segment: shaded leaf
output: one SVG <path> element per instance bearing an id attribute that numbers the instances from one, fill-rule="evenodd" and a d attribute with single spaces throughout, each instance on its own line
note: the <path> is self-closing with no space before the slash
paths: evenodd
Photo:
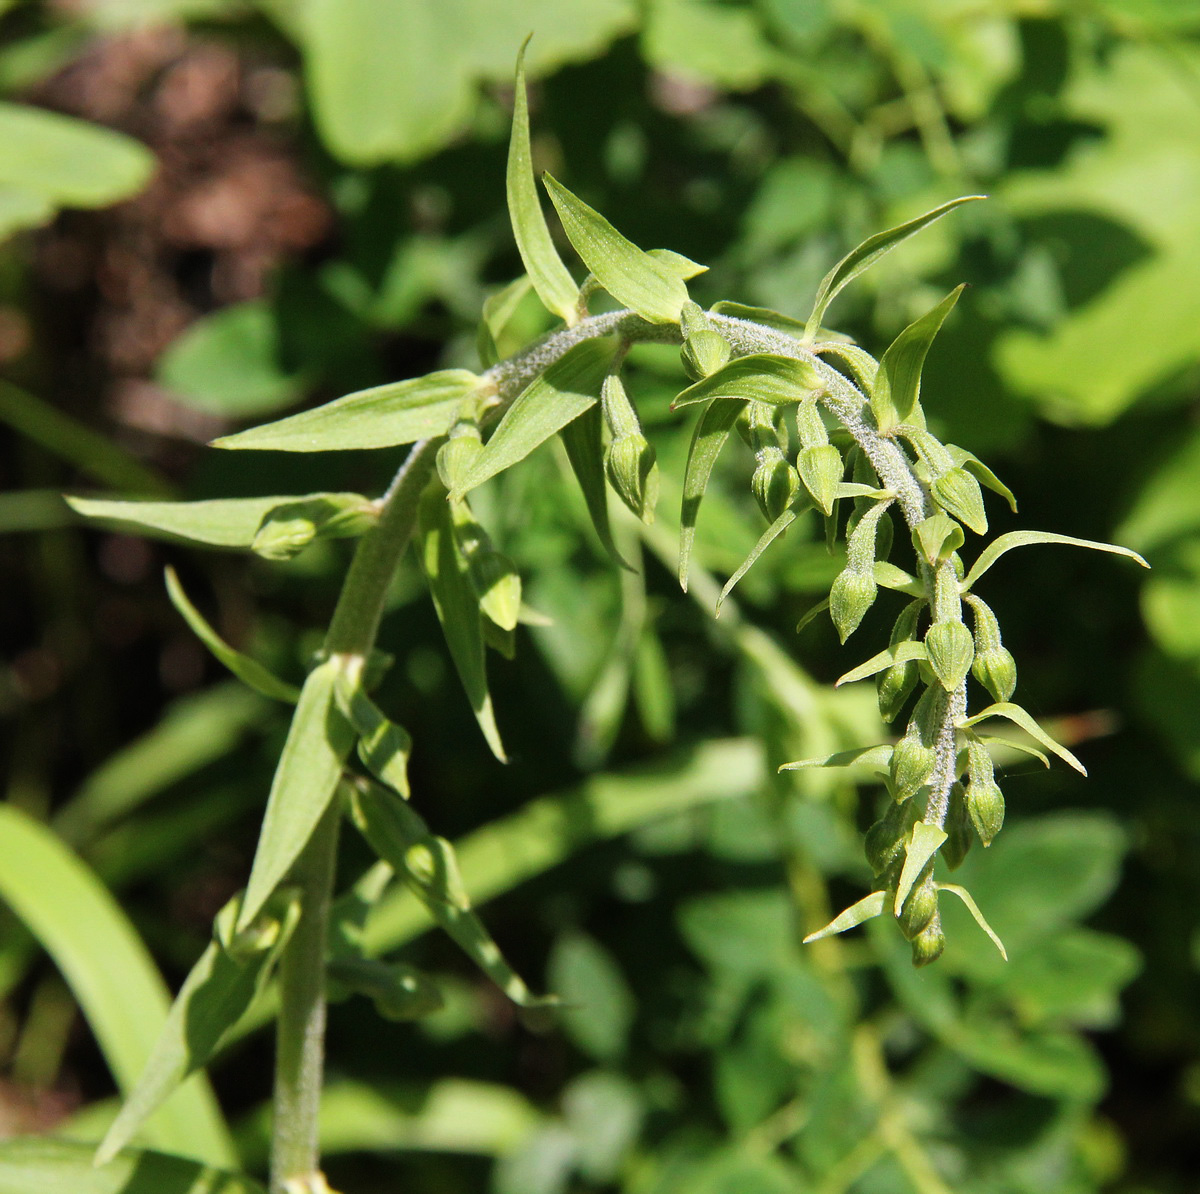
<path id="1" fill-rule="evenodd" d="M 939 891 L 948 891 L 956 895 L 964 904 L 975 921 L 996 946 L 1004 960 L 1008 962 L 1008 955 L 1001 940 L 988 923 L 968 891 L 963 887 L 954 884 L 938 883 L 937 887 Z"/>
<path id="2" fill-rule="evenodd" d="M 746 558 L 722 588 L 716 605 L 715 616 L 719 616 L 724 602 L 736 585 L 771 543 L 788 529 L 798 516 L 798 512 L 793 507 L 784 510 L 764 532 Z"/>
<path id="3" fill-rule="evenodd" d="M 386 717 L 364 689 L 360 676 L 343 669 L 336 677 L 334 690 L 337 707 L 358 736 L 357 752 L 364 766 L 380 781 L 406 799 L 411 795 L 406 768 L 413 741 L 407 731 Z"/>
<path id="4" fill-rule="evenodd" d="M 572 469 L 579 483 L 594 528 L 608 556 L 622 568 L 630 568 L 620 555 L 613 539 L 608 509 L 602 436 L 603 416 L 599 404 L 593 404 L 579 416 L 566 425 L 560 433 Z"/>
<path id="5" fill-rule="evenodd" d="M 699 506 L 708 484 L 715 461 L 742 409 L 738 404 L 713 401 L 701 414 L 690 441 L 685 469 L 680 520 L 679 577 L 682 590 L 687 591 L 690 559 L 695 537 L 696 522 Z"/>
<path id="6" fill-rule="evenodd" d="M 71 508 L 84 517 L 115 523 L 139 533 L 158 533 L 166 536 L 219 547 L 248 548 L 253 541 L 264 516 L 289 498 L 277 496 L 260 498 L 218 499 L 188 502 L 130 501 L 70 497 L 66 499 Z"/>
<path id="7" fill-rule="evenodd" d="M 904 864 L 897 884 L 893 909 L 896 916 L 900 916 L 903 905 L 923 869 L 947 838 L 947 834 L 941 827 L 921 821 L 914 824 L 906 847 Z"/>

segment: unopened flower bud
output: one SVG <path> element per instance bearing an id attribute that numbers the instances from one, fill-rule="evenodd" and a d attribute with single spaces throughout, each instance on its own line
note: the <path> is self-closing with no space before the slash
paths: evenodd
<path id="1" fill-rule="evenodd" d="M 988 526 L 981 489 L 978 481 L 962 467 L 953 467 L 930 483 L 931 496 L 937 505 L 978 534 L 986 534 Z"/>
<path id="2" fill-rule="evenodd" d="M 699 381 L 715 372 L 729 361 L 731 353 L 731 346 L 718 332 L 709 328 L 700 328 L 686 335 L 681 351 L 681 358 L 685 371 L 692 380 Z"/>
<path id="3" fill-rule="evenodd" d="M 964 801 L 968 815 L 984 847 L 988 847 L 1000 830 L 1004 821 L 1005 805 L 1003 794 L 993 778 L 984 782 L 969 782 L 965 790 Z"/>
<path id="4" fill-rule="evenodd" d="M 752 491 L 766 519 L 772 523 L 790 506 L 800 487 L 800 481 L 795 470 L 778 447 L 767 447 L 758 452 L 758 464 L 752 476 Z"/>
<path id="5" fill-rule="evenodd" d="M 976 652 L 972 666 L 972 674 L 983 685 L 996 701 L 1005 702 L 1009 700 L 1015 689 L 1017 676 L 1015 661 L 1011 653 L 1004 646 Z"/>
<path id="6" fill-rule="evenodd" d="M 829 601 L 831 617 L 843 644 L 858 626 L 876 598 L 877 585 L 872 571 L 858 571 L 847 567 L 836 578 L 831 588 Z"/>
<path id="7" fill-rule="evenodd" d="M 974 641 L 970 632 L 961 621 L 944 621 L 934 623 L 927 632 L 924 640 L 931 668 L 946 691 L 953 691 L 963 682 L 971 667 L 974 656 Z"/>
<path id="8" fill-rule="evenodd" d="M 945 946 L 945 937 L 940 926 L 939 918 L 935 918 L 911 941 L 913 965 L 919 968 L 937 960 L 941 955 Z"/>
<path id="9" fill-rule="evenodd" d="M 911 810 L 901 803 L 892 802 L 883 816 L 870 827 L 864 838 L 864 849 L 867 860 L 876 876 L 882 875 L 897 863 L 902 863 L 911 819 Z"/>
<path id="10" fill-rule="evenodd" d="M 826 517 L 832 514 L 836 488 L 842 478 L 845 466 L 841 454 L 836 447 L 826 443 L 803 448 L 797 457 L 797 469 L 806 489 Z"/>
<path id="11" fill-rule="evenodd" d="M 932 880 L 932 867 L 930 866 L 922 879 L 919 879 L 903 904 L 897 920 L 903 934 L 910 941 L 919 935 L 933 919 L 937 912 L 938 904 L 937 890 Z"/>
<path id="12" fill-rule="evenodd" d="M 915 659 L 906 662 L 893 664 L 877 676 L 877 688 L 878 704 L 881 716 L 885 722 L 891 722 L 898 715 L 918 681 L 919 669 Z M 894 625 L 889 644 L 893 651 L 902 644 L 914 640 L 919 617 L 924 605 L 922 601 L 914 601 L 904 608 Z"/>
<path id="13" fill-rule="evenodd" d="M 474 435 L 468 434 L 453 435 L 438 450 L 436 461 L 438 475 L 445 487 L 452 492 L 458 489 L 459 483 L 466 476 L 474 462 L 483 449 L 477 430 Z"/>
<path id="14" fill-rule="evenodd" d="M 652 524 L 658 493 L 658 475 L 654 448 L 639 432 L 616 438 L 610 445 L 606 457 L 606 472 L 611 483 L 625 505 L 644 522 Z"/>
<path id="15" fill-rule="evenodd" d="M 934 769 L 936 757 L 934 749 L 922 742 L 915 720 L 909 726 L 904 736 L 894 747 L 890 763 L 890 776 L 896 800 L 900 802 L 906 801 L 915 795 L 926 782 Z"/>
<path id="16" fill-rule="evenodd" d="M 972 844 L 971 826 L 966 809 L 964 789 L 962 783 L 955 783 L 951 791 L 945 829 L 948 835 L 939 852 L 951 870 L 957 869 L 965 858 Z"/>

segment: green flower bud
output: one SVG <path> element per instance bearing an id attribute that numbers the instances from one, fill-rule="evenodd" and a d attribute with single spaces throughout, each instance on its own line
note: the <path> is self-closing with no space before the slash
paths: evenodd
<path id="1" fill-rule="evenodd" d="M 978 481 L 962 467 L 953 467 L 930 483 L 931 496 L 937 505 L 978 534 L 986 534 L 988 526 L 981 489 Z"/>
<path id="2" fill-rule="evenodd" d="M 989 846 L 1002 827 L 1005 813 L 1005 803 L 1003 794 L 993 778 L 983 783 L 969 782 L 964 792 L 964 801 L 968 815 L 985 848 Z"/>
<path id="3" fill-rule="evenodd" d="M 933 747 L 923 743 L 915 718 L 910 723 L 904 736 L 894 747 L 890 763 L 890 776 L 896 800 L 902 802 L 911 799 L 927 781 L 936 763 L 936 755 Z"/>
<path id="4" fill-rule="evenodd" d="M 940 850 L 940 854 L 951 870 L 957 869 L 965 858 L 972 844 L 972 838 L 970 821 L 966 810 L 963 785 L 956 782 L 951 791 L 945 829 L 948 835 Z"/>
<path id="5" fill-rule="evenodd" d="M 614 373 L 606 376 L 602 384 L 601 399 L 603 413 L 613 439 L 618 440 L 628 436 L 642 433 L 638 417 L 619 376 Z"/>
<path id="6" fill-rule="evenodd" d="M 251 546 L 255 553 L 269 560 L 284 560 L 292 558 L 311 543 L 316 538 L 317 526 L 312 519 L 301 516 L 287 518 L 273 518 L 257 531 Z"/>
<path id="7" fill-rule="evenodd" d="M 974 641 L 970 632 L 962 622 L 954 621 L 934 622 L 927 632 L 924 641 L 928 654 L 930 666 L 943 687 L 948 691 L 953 691 L 963 682 L 971 667 L 974 656 Z"/>
<path id="8" fill-rule="evenodd" d="M 778 447 L 769 447 L 758 451 L 758 464 L 752 476 L 752 491 L 766 519 L 772 523 L 791 505 L 800 487 L 800 481 L 795 470 Z"/>
<path id="9" fill-rule="evenodd" d="M 909 661 L 886 668 L 877 678 L 877 691 L 880 714 L 885 722 L 891 722 L 899 713 L 918 681 L 919 669 L 916 661 Z M 904 608 L 894 625 L 889 644 L 892 649 L 914 638 L 920 613 L 925 603 L 921 601 L 914 601 Z"/>
<path id="10" fill-rule="evenodd" d="M 831 588 L 829 601 L 831 617 L 843 644 L 858 626 L 876 598 L 878 586 L 871 571 L 858 571 L 848 567 L 838 575 Z"/>
<path id="11" fill-rule="evenodd" d="M 654 449 L 640 432 L 618 437 L 610 445 L 606 454 L 606 471 L 610 482 L 625 505 L 646 524 L 652 523 L 658 495 L 658 473 Z"/>
<path id="12" fill-rule="evenodd" d="M 864 849 L 867 860 L 875 876 L 881 876 L 898 863 L 902 865 L 912 814 L 912 806 L 893 801 L 883 816 L 870 827 L 864 838 Z"/>
<path id="13" fill-rule="evenodd" d="M 942 954 L 945 944 L 945 937 L 940 926 L 940 919 L 935 917 L 911 942 L 913 965 L 919 968 L 937 960 Z"/>
<path id="14" fill-rule="evenodd" d="M 484 449 L 477 430 L 474 435 L 468 434 L 453 435 L 439 448 L 436 460 L 437 472 L 444 486 L 449 490 L 453 491 L 458 487 L 457 483 L 465 476 L 478 456 Z"/>
<path id="15" fill-rule="evenodd" d="M 983 651 L 976 651 L 971 671 L 974 676 L 998 702 L 1007 702 L 1015 691 L 1017 676 L 1015 660 L 1010 652 L 1004 647 Z"/>
<path id="16" fill-rule="evenodd" d="M 692 380 L 699 381 L 715 372 L 729 361 L 731 354 L 731 346 L 718 332 L 709 328 L 700 328 L 686 335 L 681 351 L 681 358 L 685 371 Z"/>
<path id="17" fill-rule="evenodd" d="M 844 462 L 838 449 L 827 443 L 804 448 L 800 452 L 797 459 L 797 469 L 806 489 L 826 517 L 832 514 L 836 488 L 844 473 Z"/>
<path id="18" fill-rule="evenodd" d="M 897 918 L 898 923 L 903 934 L 910 941 L 917 937 L 930 923 L 938 911 L 938 893 L 932 879 L 932 864 L 924 871 L 905 901 Z"/>

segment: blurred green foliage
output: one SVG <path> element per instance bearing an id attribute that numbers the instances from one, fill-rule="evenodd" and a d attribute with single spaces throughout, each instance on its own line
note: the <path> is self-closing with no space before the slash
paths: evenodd
<path id="1" fill-rule="evenodd" d="M 1056 551 L 1009 557 L 988 576 L 1028 704 L 1089 764 L 1089 782 L 1014 757 L 1006 778 L 1011 825 L 964 879 L 1010 950 L 1007 966 L 958 907 L 943 962 L 918 973 L 887 931 L 799 947 L 868 877 L 857 840 L 874 802 L 843 775 L 773 774 L 779 763 L 876 741 L 874 694 L 828 686 L 848 665 L 828 628 L 793 628 L 842 567 L 804 523 L 762 557 L 715 622 L 715 594 L 761 535 L 747 454 L 722 456 L 700 518 L 689 597 L 674 581 L 679 481 L 690 425 L 667 409 L 680 377 L 672 350 L 637 347 L 632 395 L 660 458 L 660 521 L 644 536 L 617 522 L 617 548 L 638 572 L 615 570 L 549 448 L 476 493 L 475 512 L 521 571 L 528 603 L 551 621 L 519 632 L 517 657 L 488 665 L 509 767 L 494 762 L 459 691 L 414 563 L 397 577 L 381 645 L 398 660 L 376 700 L 413 734 L 413 799 L 436 831 L 458 839 L 466 884 L 508 957 L 569 1001 L 558 1020 L 525 1022 L 429 928 L 413 896 L 390 891 L 367 933 L 439 977 L 444 1006 L 416 1024 L 384 1022 L 358 997 L 332 1008 L 325 1142 L 337 1188 L 530 1194 L 617 1189 L 633 1194 L 1180 1192 L 1193 1189 L 1200 1125 L 1196 788 L 1200 767 L 1200 441 L 1194 425 L 1200 375 L 1200 11 L 1187 0 L 841 0 L 518 0 L 95 0 L 0 6 L 0 248 L 0 419 L 14 430 L 0 451 L 4 662 L 0 669 L 7 817 L 48 825 L 116 895 L 173 987 L 202 952 L 212 915 L 243 882 L 287 713 L 219 676 L 165 598 L 160 568 L 170 561 L 218 633 L 292 683 L 301 679 L 349 557 L 327 540 L 285 564 L 191 552 L 80 528 L 55 490 L 204 498 L 383 489 L 395 454 L 217 454 L 200 445 L 260 417 L 439 368 L 478 368 L 474 330 L 486 297 L 520 271 L 503 205 L 512 62 L 529 30 L 535 158 L 640 244 L 666 246 L 713 267 L 692 285 L 699 302 L 731 297 L 803 317 L 828 266 L 862 237 L 964 192 L 990 194 L 900 249 L 838 299 L 829 320 L 874 350 L 964 280 L 970 284 L 927 359 L 922 393 L 935 431 L 988 457 L 1022 500 L 1021 522 L 995 509 L 996 531 L 1026 526 L 1128 544 L 1156 566 L 1146 582 L 1101 557 Z M 115 1113 L 110 1076 L 126 1073 L 78 976 L 24 900 L 43 905 L 65 891 L 50 873 L 5 871 L 0 946 L 1 1129 L 96 1141 Z M 269 1064 L 260 1011 L 211 1073 L 245 1164 L 262 1165 Z M 48 1153 L 0 1147 L 0 1190 L 16 1190 Z M 74 916 L 83 969 L 115 965 L 79 908 Z M 545 317 L 522 299 L 513 334 L 536 335 Z M 368 861 L 349 841 L 341 863 L 347 886 Z"/>

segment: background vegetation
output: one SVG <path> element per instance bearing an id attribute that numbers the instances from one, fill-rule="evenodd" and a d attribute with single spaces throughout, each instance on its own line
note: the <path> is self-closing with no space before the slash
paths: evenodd
<path id="1" fill-rule="evenodd" d="M 984 456 L 1022 500 L 1019 517 L 993 507 L 995 530 L 1030 527 L 1128 544 L 1149 556 L 1149 578 L 1094 554 L 1038 549 L 994 569 L 986 592 L 1021 668 L 1020 698 L 1084 758 L 1090 781 L 1025 760 L 1008 768 L 1009 827 L 986 856 L 968 859 L 969 885 L 1010 949 L 1006 968 L 964 922 L 937 967 L 911 971 L 904 942 L 874 932 L 802 951 L 796 942 L 864 888 L 859 830 L 873 819 L 874 790 L 773 770 L 782 761 L 877 740 L 873 692 L 829 687 L 850 664 L 824 621 L 793 630 L 842 565 L 801 523 L 757 564 L 717 622 L 703 581 L 685 599 L 672 575 L 679 477 L 690 424 L 666 409 L 679 379 L 673 351 L 637 348 L 633 395 L 659 454 L 664 493 L 653 533 L 619 529 L 642 574 L 614 571 L 548 449 L 479 495 L 476 507 L 552 625 L 521 631 L 515 660 L 491 657 L 491 686 L 512 763 L 494 763 L 460 692 L 415 565 L 398 576 L 381 643 L 397 660 L 378 701 L 413 734 L 413 800 L 438 831 L 460 840 L 468 883 L 510 959 L 571 1004 L 554 1022 L 524 1020 L 400 895 L 384 898 L 371 940 L 438 977 L 445 1006 L 416 1024 L 385 1022 L 357 996 L 333 1009 L 325 1143 L 333 1185 L 354 1191 L 689 1194 L 1187 1191 L 1200 1170 L 1200 1058 L 1197 786 L 1200 762 L 1200 12 L 1187 0 L 588 0 L 440 0 L 50 0 L 0 5 L 0 398 L 2 723 L 6 815 L 0 830 L 0 1131 L 95 1141 L 139 1062 L 138 1018 L 155 1016 L 155 975 L 140 1006 L 91 888 L 68 888 L 21 826 L 45 821 L 117 898 L 172 987 L 202 951 L 214 913 L 243 883 L 287 712 L 225 677 L 166 601 L 161 570 L 168 562 L 225 637 L 296 682 L 316 647 L 349 555 L 326 541 L 284 565 L 80 528 L 58 492 L 219 496 L 383 489 L 399 454 L 224 454 L 204 443 L 249 422 L 440 365 L 473 367 L 481 301 L 520 271 L 503 203 L 513 59 L 530 29 L 536 158 L 641 245 L 665 245 L 713 267 L 691 287 L 698 301 L 733 298 L 803 316 L 827 267 L 862 237 L 964 192 L 989 194 L 897 251 L 839 300 L 832 322 L 875 351 L 960 281 L 971 283 L 925 368 L 925 405 L 938 432 Z M 764 526 L 748 490 L 750 454 L 727 453 L 704 505 L 695 560 L 723 581 Z M 244 1165 L 263 1166 L 270 1040 L 249 1033 L 211 1074 Z M 198 1156 L 230 1159 L 202 1091 L 189 1111 Z M 85 123 L 38 123 L 12 104 L 37 105 Z M 344 883 L 368 864 L 346 841 Z"/>

